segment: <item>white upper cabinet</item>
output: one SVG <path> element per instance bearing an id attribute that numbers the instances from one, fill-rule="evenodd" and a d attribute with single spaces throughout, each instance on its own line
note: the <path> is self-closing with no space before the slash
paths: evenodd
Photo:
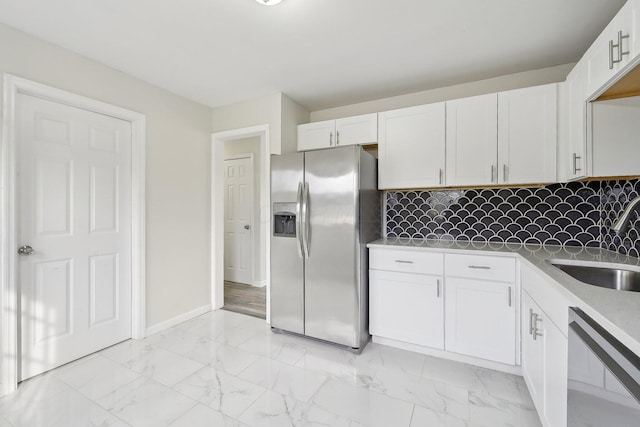
<path id="1" fill-rule="evenodd" d="M 554 84 L 538 86 L 498 93 L 498 184 L 521 184 L 556 182 L 557 115 L 557 99 L 558 85 Z"/>
<path id="2" fill-rule="evenodd" d="M 316 122 L 300 125 L 298 127 L 297 149 L 300 151 L 328 148 L 334 145 L 335 129 L 335 120 L 328 120 L 326 121 Z"/>
<path id="3" fill-rule="evenodd" d="M 377 122 L 377 113 L 362 115 L 338 119 L 335 121 L 336 131 L 336 145 L 361 145 L 378 143 L 377 133 L 378 131 Z"/>
<path id="4" fill-rule="evenodd" d="M 634 12 L 637 12 L 637 1 L 629 0 L 623 7 L 591 46 L 584 56 L 583 60 L 586 67 L 587 95 L 588 99 L 602 91 L 614 76 L 635 57 L 639 41 L 634 33 L 637 29 L 634 23 Z"/>
<path id="5" fill-rule="evenodd" d="M 373 144 L 377 143 L 377 113 L 368 114 L 334 120 L 330 120 L 310 123 L 298 126 L 298 151 L 303 151 L 328 148 L 336 146 L 347 145 L 358 145 Z"/>
<path id="6" fill-rule="evenodd" d="M 452 186 L 473 185 L 485 185 L 496 184 L 497 176 L 497 129 L 498 117 L 497 104 L 497 93 L 455 100 L 446 102 L 446 159 L 446 184 Z"/>
<path id="7" fill-rule="evenodd" d="M 445 102 L 383 112 L 378 114 L 379 162 L 379 178 L 378 185 L 379 189 L 394 189 L 445 186 L 444 174 L 445 170 Z"/>
<path id="8" fill-rule="evenodd" d="M 590 161 L 587 150 L 586 127 L 586 118 L 587 106 L 585 92 L 584 63 L 577 64 L 567 77 L 566 81 L 559 86 L 558 158 L 558 180 L 562 182 L 584 178 L 589 175 Z"/>

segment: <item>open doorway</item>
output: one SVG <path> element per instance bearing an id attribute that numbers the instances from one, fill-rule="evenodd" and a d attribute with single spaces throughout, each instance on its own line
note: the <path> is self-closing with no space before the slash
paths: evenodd
<path id="1" fill-rule="evenodd" d="M 213 309 L 219 309 L 223 307 L 225 293 L 224 289 L 225 227 L 225 178 L 225 146 L 227 142 L 234 143 L 249 138 L 256 138 L 259 142 L 259 157 L 254 155 L 254 165 L 259 163 L 259 202 L 258 215 L 259 232 L 255 233 L 259 242 L 254 244 L 260 246 L 260 253 L 259 257 L 260 269 L 255 271 L 265 272 L 260 280 L 266 289 L 266 323 L 270 322 L 270 305 L 269 264 L 270 248 L 269 244 L 270 228 L 270 137 L 269 125 L 259 125 L 250 127 L 225 131 L 212 134 L 211 218 L 211 300 Z"/>
<path id="2" fill-rule="evenodd" d="M 266 264 L 262 261 L 260 239 L 261 234 L 260 211 L 260 186 L 261 172 L 260 137 L 252 137 L 224 141 L 224 304 L 223 309 L 266 319 Z"/>

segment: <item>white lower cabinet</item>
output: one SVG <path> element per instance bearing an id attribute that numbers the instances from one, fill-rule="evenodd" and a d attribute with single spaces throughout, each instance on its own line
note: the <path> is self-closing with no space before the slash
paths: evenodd
<path id="1" fill-rule="evenodd" d="M 567 339 L 549 317 L 525 290 L 522 299 L 522 323 L 523 327 L 522 342 L 522 370 L 525 381 L 543 425 L 550 427 L 559 427 L 566 426 L 567 410 L 567 363 L 568 343 Z"/>
<path id="2" fill-rule="evenodd" d="M 373 336 L 450 352 L 509 365 L 517 365 L 517 315 L 516 262 L 514 258 L 477 255 L 462 255 L 429 251 L 377 248 L 370 248 L 369 293 L 369 314 L 370 332 Z"/>
<path id="3" fill-rule="evenodd" d="M 514 283 L 494 282 L 460 278 L 446 277 L 445 306 L 445 322 L 446 350 L 467 355 L 512 365 L 516 365 L 516 305 L 514 300 L 515 292 Z"/>
<path id="4" fill-rule="evenodd" d="M 516 262 L 514 258 L 463 254 L 445 254 L 445 350 L 510 365 L 516 365 L 516 347 L 517 332 L 516 327 L 517 299 Z"/>
<path id="5" fill-rule="evenodd" d="M 514 257 L 450 252 L 445 253 L 404 247 L 391 249 L 373 246 L 370 250 L 370 333 L 384 343 L 427 353 L 512 372 L 521 364 L 522 373 L 543 426 L 548 427 L 566 427 L 567 412 L 568 326 L 568 307 L 573 303 L 536 268 L 529 265 L 527 261 L 518 262 Z M 592 383 L 602 388 L 607 382 L 602 368 L 592 359 L 571 360 L 570 368 L 588 373 L 584 377 L 593 378 Z"/>
<path id="6" fill-rule="evenodd" d="M 443 312 L 444 308 L 442 290 L 442 277 L 436 276 L 386 271 L 371 270 L 369 275 L 370 303 L 370 331 L 372 335 L 388 338 L 414 344 L 440 349 L 444 348 L 444 331 Z"/>

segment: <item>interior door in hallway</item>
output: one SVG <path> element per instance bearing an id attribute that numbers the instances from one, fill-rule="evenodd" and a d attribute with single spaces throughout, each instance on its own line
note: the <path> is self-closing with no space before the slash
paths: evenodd
<path id="1" fill-rule="evenodd" d="M 253 267 L 252 232 L 251 234 L 253 207 L 253 162 L 251 157 L 244 157 L 240 158 L 225 159 L 225 247 L 224 252 L 225 280 L 240 283 L 253 284 Z"/>
<path id="2" fill-rule="evenodd" d="M 122 120 L 28 95 L 18 94 L 16 115 L 17 177 L 17 231 L 21 309 L 21 366 L 20 379 L 23 380 L 131 337 L 131 123 Z"/>

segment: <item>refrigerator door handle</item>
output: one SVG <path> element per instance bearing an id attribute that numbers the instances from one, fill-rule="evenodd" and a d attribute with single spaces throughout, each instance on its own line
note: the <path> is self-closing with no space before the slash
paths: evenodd
<path id="1" fill-rule="evenodd" d="M 302 191 L 303 185 L 301 181 L 298 185 L 297 195 L 296 202 L 296 211 L 295 230 L 297 242 L 297 250 L 299 258 L 303 258 L 303 253 L 302 248 L 303 244 L 302 237 L 302 228 L 301 224 L 302 218 Z"/>
<path id="2" fill-rule="evenodd" d="M 302 217 L 303 221 L 302 226 L 302 234 L 303 250 L 305 258 L 309 258 L 309 242 L 310 238 L 309 233 L 309 186 L 306 182 L 303 184 L 302 207 Z"/>

